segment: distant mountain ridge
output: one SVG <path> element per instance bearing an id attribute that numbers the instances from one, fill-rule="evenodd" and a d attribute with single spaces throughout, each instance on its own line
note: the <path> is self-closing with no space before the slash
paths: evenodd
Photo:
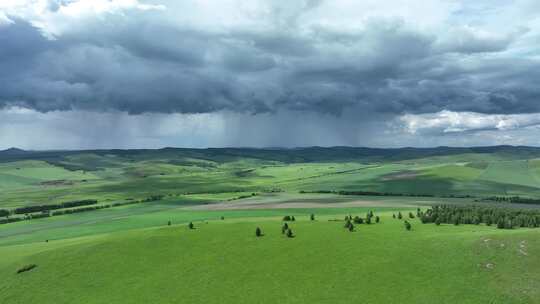
<path id="1" fill-rule="evenodd" d="M 3 150 L 0 151 L 0 155 L 16 155 L 25 154 L 29 152 L 25 150 L 13 147 Z"/>
<path id="2" fill-rule="evenodd" d="M 14 148 L 0 151 L 0 162 L 34 159 L 55 162 L 63 161 L 66 157 L 80 155 L 94 155 L 98 157 L 113 156 L 134 160 L 178 159 L 183 158 L 201 159 L 218 162 L 225 162 L 237 160 L 241 158 L 249 158 L 270 161 L 277 161 L 289 163 L 302 162 L 349 161 L 399 161 L 430 157 L 453 155 L 482 154 L 496 154 L 503 159 L 525 159 L 540 158 L 540 147 L 499 145 L 501 146 L 471 147 L 447 147 L 417 148 L 413 147 L 395 148 L 378 148 L 341 146 L 331 147 L 265 148 L 205 148 L 201 149 L 193 148 L 177 148 L 169 147 L 158 149 L 107 149 L 85 150 L 30 151 Z"/>

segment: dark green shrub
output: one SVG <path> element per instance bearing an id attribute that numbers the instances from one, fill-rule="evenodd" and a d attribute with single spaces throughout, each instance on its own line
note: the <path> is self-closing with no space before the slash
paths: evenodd
<path id="1" fill-rule="evenodd" d="M 313 221 L 315 220 L 315 215 L 313 214 L 310 215 L 310 220 Z"/>
<path id="2" fill-rule="evenodd" d="M 355 224 L 363 224 L 364 220 L 358 216 L 355 216 L 353 220 Z"/>
<path id="3" fill-rule="evenodd" d="M 194 229 L 194 224 L 191 222 L 189 222 L 188 227 L 190 229 Z"/>
<path id="4" fill-rule="evenodd" d="M 414 219 L 415 217 L 413 213 L 411 212 L 409 212 L 409 217 L 410 219 Z"/>
<path id="5" fill-rule="evenodd" d="M 287 215 L 283 217 L 283 221 L 291 221 L 291 217 L 288 215 Z"/>
<path id="6" fill-rule="evenodd" d="M 0 209 L 0 217 L 8 217 L 10 214 L 9 210 L 4 209 Z"/>
<path id="7" fill-rule="evenodd" d="M 412 227 L 410 223 L 407 221 L 404 222 L 406 230 L 410 231 Z"/>
<path id="8" fill-rule="evenodd" d="M 354 225 L 351 223 L 348 228 L 349 231 L 352 232 L 354 231 Z"/>
<path id="9" fill-rule="evenodd" d="M 380 217 L 378 216 L 375 217 L 375 222 L 378 223 L 380 222 Z"/>
<path id="10" fill-rule="evenodd" d="M 398 219 L 402 220 L 401 219 L 403 218 L 401 212 L 398 212 Z"/>
<path id="11" fill-rule="evenodd" d="M 35 264 L 28 264 L 30 265 L 26 265 L 21 268 L 17 270 L 17 274 L 29 271 L 37 267 L 37 265 Z"/>
<path id="12" fill-rule="evenodd" d="M 287 229 L 286 236 L 289 238 L 293 238 L 294 236 L 293 231 L 291 229 Z"/>
<path id="13" fill-rule="evenodd" d="M 258 227 L 257 226 L 255 233 L 256 237 L 258 237 L 262 236 L 262 230 Z"/>

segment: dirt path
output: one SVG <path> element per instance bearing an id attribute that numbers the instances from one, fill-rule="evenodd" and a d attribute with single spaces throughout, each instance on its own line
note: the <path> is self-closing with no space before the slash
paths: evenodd
<path id="1" fill-rule="evenodd" d="M 193 210 L 232 210 L 255 209 L 279 209 L 302 208 L 339 208 L 362 207 L 415 207 L 411 205 L 397 203 L 380 201 L 362 200 L 357 200 L 345 202 L 317 202 L 295 201 L 273 202 L 255 202 L 251 200 L 244 202 L 227 202 L 205 205 L 194 206 L 186 207 L 186 209 Z"/>

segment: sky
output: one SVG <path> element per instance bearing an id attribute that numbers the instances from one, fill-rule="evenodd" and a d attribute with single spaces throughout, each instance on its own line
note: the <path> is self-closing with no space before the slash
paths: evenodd
<path id="1" fill-rule="evenodd" d="M 284 0 L 0 0 L 0 148 L 55 149 L 198 147 L 289 147 L 312 146 L 427 147 L 435 146 L 540 145 L 540 0 L 391 0 Z"/>

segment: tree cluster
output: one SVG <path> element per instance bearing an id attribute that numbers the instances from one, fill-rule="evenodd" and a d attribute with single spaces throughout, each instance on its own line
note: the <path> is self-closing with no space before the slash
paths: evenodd
<path id="1" fill-rule="evenodd" d="M 366 218 L 363 218 L 359 216 L 354 216 L 354 217 L 350 215 L 345 217 L 345 228 L 349 228 L 350 224 L 371 224 L 373 220 L 371 219 L 375 218 L 374 222 L 379 223 L 380 221 L 380 217 L 374 215 L 373 211 L 368 211 L 365 217 Z"/>
<path id="2" fill-rule="evenodd" d="M 424 223 L 434 223 L 438 225 L 442 223 L 457 225 L 464 224 L 485 224 L 489 226 L 496 224 L 497 228 L 504 229 L 511 229 L 515 227 L 525 227 L 536 228 L 540 226 L 540 210 L 528 210 L 512 208 L 477 206 L 436 205 L 422 213 L 419 219 Z"/>
<path id="3" fill-rule="evenodd" d="M 283 217 L 283 221 L 295 221 L 295 218 L 296 217 L 287 215 Z"/>

